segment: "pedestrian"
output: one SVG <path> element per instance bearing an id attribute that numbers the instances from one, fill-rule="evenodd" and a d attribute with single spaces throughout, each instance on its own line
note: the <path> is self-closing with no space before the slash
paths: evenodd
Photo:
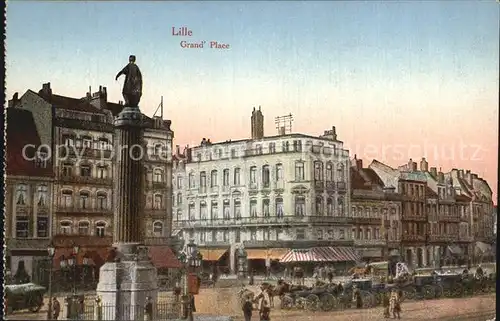
<path id="1" fill-rule="evenodd" d="M 244 316 L 245 321 L 250 321 L 252 317 L 253 309 L 253 303 L 250 297 L 247 297 L 245 302 L 244 303 L 242 308 Z"/>
<path id="2" fill-rule="evenodd" d="M 390 318 L 390 313 L 389 308 L 390 310 L 390 292 L 385 292 L 387 293 L 382 293 L 383 297 L 382 300 L 384 312 L 384 318 Z"/>
<path id="3" fill-rule="evenodd" d="M 79 298 L 78 303 L 78 319 L 80 320 L 84 320 L 84 309 L 85 311 L 84 304 L 84 300 L 83 296 Z"/>
<path id="4" fill-rule="evenodd" d="M 333 271 L 330 267 L 328 270 L 328 273 L 327 274 L 329 283 L 331 284 L 333 280 Z"/>
<path id="5" fill-rule="evenodd" d="M 354 286 L 353 297 L 353 301 L 355 301 L 356 307 L 357 309 L 361 309 L 363 306 L 362 299 L 360 291 L 357 286 Z"/>
<path id="6" fill-rule="evenodd" d="M 152 298 L 148 296 L 147 298 L 146 296 L 146 303 L 144 309 L 146 320 L 149 321 L 153 320 L 153 305 Z"/>
<path id="7" fill-rule="evenodd" d="M 60 313 L 61 307 L 59 302 L 56 297 L 53 297 L 52 308 L 52 320 L 58 320 L 59 315 Z"/>
<path id="8" fill-rule="evenodd" d="M 392 312 L 393 318 L 401 319 L 400 318 L 401 307 L 400 296 L 397 290 L 395 289 L 393 289 L 391 293 L 390 302 L 390 309 Z"/>
<path id="9" fill-rule="evenodd" d="M 260 298 L 259 311 L 260 321 L 270 321 L 270 300 L 267 291 L 263 291 L 261 294 Z"/>

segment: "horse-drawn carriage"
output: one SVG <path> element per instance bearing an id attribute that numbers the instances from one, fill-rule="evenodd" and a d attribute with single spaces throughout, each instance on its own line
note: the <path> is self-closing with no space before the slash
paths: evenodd
<path id="1" fill-rule="evenodd" d="M 32 283 L 26 283 L 24 284 L 18 284 L 6 285 L 5 288 L 6 313 L 10 313 L 14 311 L 26 309 L 34 313 L 39 311 L 43 305 L 43 297 L 46 291 L 45 287 Z"/>

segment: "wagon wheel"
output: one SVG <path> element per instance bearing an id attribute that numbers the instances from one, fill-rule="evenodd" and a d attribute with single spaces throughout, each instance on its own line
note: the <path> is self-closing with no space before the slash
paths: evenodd
<path id="1" fill-rule="evenodd" d="M 457 285 L 453 290 L 453 294 L 451 294 L 455 297 L 459 297 L 463 295 L 464 291 L 464 289 L 462 285 Z"/>
<path id="2" fill-rule="evenodd" d="M 307 296 L 306 301 L 305 308 L 311 311 L 316 311 L 321 307 L 321 303 L 319 298 L 318 296 L 314 294 L 311 294 Z"/>
<path id="3" fill-rule="evenodd" d="M 403 297 L 406 299 L 410 300 L 414 300 L 416 296 L 416 289 L 413 287 L 405 287 L 407 288 L 403 289 Z"/>
<path id="4" fill-rule="evenodd" d="M 432 285 L 425 285 L 423 289 L 423 293 L 424 299 L 431 300 L 429 299 L 434 299 L 436 296 L 436 288 Z"/>
<path id="5" fill-rule="evenodd" d="M 385 293 L 384 292 L 380 292 L 375 294 L 375 303 L 377 306 L 382 304 L 384 296 L 385 296 Z"/>
<path id="6" fill-rule="evenodd" d="M 295 305 L 294 306 L 299 309 L 304 309 L 306 308 L 307 302 L 306 298 L 300 297 L 295 301 Z"/>
<path id="7" fill-rule="evenodd" d="M 33 313 L 37 313 L 41 308 L 43 304 L 43 299 L 41 296 L 37 296 L 32 300 L 31 305 L 28 309 L 29 311 Z"/>
<path id="8" fill-rule="evenodd" d="M 365 291 L 361 291 L 360 293 L 362 300 L 363 308 L 371 308 L 374 304 L 375 299 L 373 295 L 369 292 Z"/>
<path id="9" fill-rule="evenodd" d="M 286 310 L 293 308 L 294 304 L 294 302 L 293 298 L 289 295 L 284 295 L 281 299 L 281 309 L 288 309 Z"/>
<path id="10" fill-rule="evenodd" d="M 441 298 L 443 295 L 443 290 L 444 292 L 442 285 L 438 284 L 434 286 L 435 288 L 435 297 L 437 298 Z"/>
<path id="11" fill-rule="evenodd" d="M 443 290 L 443 297 L 447 298 L 451 298 L 453 296 L 453 292 L 451 288 L 447 288 Z"/>
<path id="12" fill-rule="evenodd" d="M 322 294 L 320 298 L 321 303 L 321 307 L 323 311 L 330 311 L 334 309 L 337 305 L 337 301 L 333 295 L 329 293 L 324 293 L 326 294 Z"/>

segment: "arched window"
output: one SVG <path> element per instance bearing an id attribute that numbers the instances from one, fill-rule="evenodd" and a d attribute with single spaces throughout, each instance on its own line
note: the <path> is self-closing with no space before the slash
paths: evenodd
<path id="1" fill-rule="evenodd" d="M 339 182 L 343 182 L 345 181 L 344 172 L 344 165 L 342 164 L 338 164 L 337 169 L 337 174 L 338 180 Z"/>
<path id="2" fill-rule="evenodd" d="M 25 184 L 20 184 L 17 186 L 16 195 L 16 204 L 19 205 L 23 206 L 26 205 L 27 199 L 27 185 Z"/>
<path id="3" fill-rule="evenodd" d="M 162 209 L 162 195 L 160 194 L 155 194 L 154 197 L 154 205 L 153 205 L 156 210 Z"/>
<path id="4" fill-rule="evenodd" d="M 69 208 L 72 207 L 73 203 L 73 192 L 70 190 L 62 190 L 61 194 L 61 207 L 65 208 Z"/>
<path id="5" fill-rule="evenodd" d="M 281 164 L 276 164 L 276 181 L 280 181 L 284 179 L 283 165 Z"/>
<path id="6" fill-rule="evenodd" d="M 105 236 L 105 233 L 106 223 L 102 221 L 100 221 L 95 224 L 95 232 L 96 236 L 103 237 Z"/>
<path id="7" fill-rule="evenodd" d="M 339 216 L 345 216 L 345 212 L 344 199 L 343 197 L 338 197 L 338 210 Z"/>
<path id="8" fill-rule="evenodd" d="M 85 209 L 90 207 L 90 193 L 86 191 L 80 191 L 79 195 L 80 199 L 80 205 L 81 209 Z"/>
<path id="9" fill-rule="evenodd" d="M 195 181 L 196 182 L 194 173 L 189 173 L 189 188 L 191 189 L 196 187 Z"/>
<path id="10" fill-rule="evenodd" d="M 87 221 L 80 221 L 78 224 L 78 234 L 81 235 L 90 235 L 90 223 Z"/>
<path id="11" fill-rule="evenodd" d="M 314 180 L 317 181 L 323 181 L 323 163 L 320 161 L 315 161 L 314 164 Z"/>
<path id="12" fill-rule="evenodd" d="M 326 176 L 325 174 L 326 181 L 332 181 L 334 180 L 333 173 L 333 166 L 331 162 L 329 160 L 326 165 Z"/>
<path id="13" fill-rule="evenodd" d="M 328 197 L 327 200 L 327 215 L 329 216 L 333 216 L 334 208 L 333 203 L 333 199 L 330 197 Z"/>
<path id="14" fill-rule="evenodd" d="M 250 217 L 254 218 L 258 216 L 257 211 L 257 200 L 255 199 L 251 199 L 250 202 Z"/>
<path id="15" fill-rule="evenodd" d="M 97 208 L 100 210 L 106 210 L 107 208 L 107 195 L 106 193 L 101 191 L 97 193 Z"/>
<path id="16" fill-rule="evenodd" d="M 316 215 L 321 216 L 322 216 L 324 212 L 324 208 L 323 198 L 321 197 L 316 197 Z"/>
<path id="17" fill-rule="evenodd" d="M 183 205 L 182 204 L 182 193 L 178 193 L 177 196 L 177 206 Z"/>
<path id="18" fill-rule="evenodd" d="M 158 143 L 154 145 L 154 155 L 161 155 L 163 147 L 164 146 L 160 143 Z"/>
<path id="19" fill-rule="evenodd" d="M 266 188 L 270 187 L 270 170 L 268 165 L 264 165 L 262 168 L 262 179 L 263 187 Z"/>
<path id="20" fill-rule="evenodd" d="M 295 164 L 295 181 L 302 181 L 305 179 L 304 162 L 302 161 L 296 161 Z"/>
<path id="21" fill-rule="evenodd" d="M 276 215 L 278 218 L 282 218 L 284 216 L 283 199 L 281 197 L 277 197 L 275 201 L 276 209 Z"/>
<path id="22" fill-rule="evenodd" d="M 100 179 L 104 179 L 108 178 L 108 167 L 104 165 L 101 165 L 97 167 L 97 177 Z"/>
<path id="23" fill-rule="evenodd" d="M 72 230 L 72 222 L 70 221 L 61 221 L 60 224 L 60 233 L 64 235 L 68 235 L 71 234 Z"/>
<path id="24" fill-rule="evenodd" d="M 163 170 L 159 169 L 154 169 L 154 174 L 153 178 L 154 182 L 158 183 L 162 183 L 163 181 Z"/>
<path id="25" fill-rule="evenodd" d="M 215 187 L 218 186 L 218 174 L 217 170 L 212 170 L 211 173 L 211 178 L 210 185 L 211 187 Z"/>
<path id="26" fill-rule="evenodd" d="M 85 177 L 91 177 L 92 175 L 92 168 L 90 164 L 86 163 L 87 164 L 81 164 L 80 167 L 80 176 Z"/>
<path id="27" fill-rule="evenodd" d="M 158 237 L 163 236 L 163 223 L 158 221 L 157 221 L 153 223 L 153 233 L 155 237 Z"/>
<path id="28" fill-rule="evenodd" d="M 305 197 L 300 195 L 296 195 L 295 198 L 295 215 L 301 217 L 305 215 Z"/>

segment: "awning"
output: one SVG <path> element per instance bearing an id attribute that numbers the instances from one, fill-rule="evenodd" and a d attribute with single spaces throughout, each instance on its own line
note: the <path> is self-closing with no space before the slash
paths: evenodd
<path id="1" fill-rule="evenodd" d="M 284 255 L 280 261 L 281 263 L 302 262 L 324 262 L 325 260 L 323 257 L 311 249 L 293 249 L 288 252 L 288 253 Z"/>
<path id="2" fill-rule="evenodd" d="M 476 254 L 481 255 L 489 255 L 491 252 L 492 254 L 492 246 L 483 242 L 479 242 L 479 241 L 475 243 L 475 248 L 474 250 Z"/>
<path id="3" fill-rule="evenodd" d="M 284 256 L 289 250 L 290 249 L 282 248 L 271 248 L 268 254 L 268 258 L 272 260 L 281 260 Z"/>
<path id="4" fill-rule="evenodd" d="M 173 252 L 168 246 L 160 245 L 156 245 L 152 246 L 149 246 L 149 255 L 152 262 L 156 268 L 181 268 L 182 266 L 181 262 L 177 259 Z"/>
<path id="5" fill-rule="evenodd" d="M 361 249 L 360 252 L 361 252 L 360 256 L 364 258 L 378 258 L 382 257 L 382 250 L 380 249 Z"/>
<path id="6" fill-rule="evenodd" d="M 203 257 L 203 261 L 217 261 L 226 253 L 228 249 L 215 248 L 211 249 L 205 248 L 203 249 L 199 249 L 199 251 L 202 255 Z"/>
<path id="7" fill-rule="evenodd" d="M 458 256 L 463 255 L 463 252 L 461 248 L 457 245 L 449 245 L 447 248 L 449 252 L 453 255 L 457 255 Z"/>
<path id="8" fill-rule="evenodd" d="M 334 262 L 343 262 L 360 261 L 360 256 L 356 252 L 354 248 L 348 247 L 316 247 L 311 250 L 316 253 L 316 255 L 321 257 L 324 259 L 321 261 Z"/>

